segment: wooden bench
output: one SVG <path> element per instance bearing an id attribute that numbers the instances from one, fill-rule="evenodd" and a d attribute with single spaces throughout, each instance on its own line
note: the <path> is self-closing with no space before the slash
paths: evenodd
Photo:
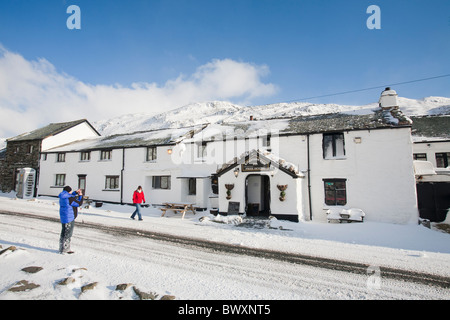
<path id="1" fill-rule="evenodd" d="M 164 203 L 163 205 L 164 207 L 159 209 L 163 212 L 162 213 L 161 217 L 163 217 L 168 210 L 170 210 L 176 213 L 182 213 L 182 219 L 184 219 L 184 217 L 187 211 L 191 211 L 195 216 L 196 212 L 194 206 L 192 203 Z"/>

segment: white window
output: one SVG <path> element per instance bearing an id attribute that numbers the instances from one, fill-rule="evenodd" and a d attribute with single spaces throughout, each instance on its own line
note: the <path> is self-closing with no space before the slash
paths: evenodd
<path id="1" fill-rule="evenodd" d="M 206 142 L 202 142 L 201 144 L 198 144 L 198 152 L 197 154 L 199 159 L 201 159 L 206 158 L 207 154 L 207 150 L 206 146 L 207 148 Z"/>
<path id="2" fill-rule="evenodd" d="M 105 190 L 112 190 L 119 189 L 119 176 L 106 176 L 105 185 Z"/>
<path id="3" fill-rule="evenodd" d="M 344 133 L 332 133 L 330 134 L 323 134 L 323 159 L 341 159 L 345 158 L 345 152 Z"/>
<path id="4" fill-rule="evenodd" d="M 58 153 L 57 156 L 57 162 L 65 162 L 65 153 Z"/>
<path id="5" fill-rule="evenodd" d="M 65 186 L 65 181 L 66 175 L 64 174 L 56 174 L 55 185 L 56 186 L 61 186 L 59 187 Z"/>
<path id="6" fill-rule="evenodd" d="M 112 150 L 102 150 L 100 153 L 100 160 L 111 160 L 112 158 Z"/>
<path id="7" fill-rule="evenodd" d="M 148 146 L 147 151 L 146 161 L 155 161 L 157 158 L 157 148 L 155 147 L 149 147 Z"/>
<path id="8" fill-rule="evenodd" d="M 346 180 L 347 179 L 324 179 L 325 201 L 325 205 L 336 206 L 343 206 L 347 204 Z"/>
<path id="9" fill-rule="evenodd" d="M 80 155 L 80 161 L 90 161 L 90 152 L 88 151 L 84 152 L 81 152 Z"/>
<path id="10" fill-rule="evenodd" d="M 170 190 L 171 188 L 171 176 L 153 176 L 152 179 L 152 188 L 155 189 L 163 189 Z"/>

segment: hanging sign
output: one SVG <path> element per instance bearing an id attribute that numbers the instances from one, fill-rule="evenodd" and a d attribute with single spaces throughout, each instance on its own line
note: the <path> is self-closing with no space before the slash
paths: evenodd
<path id="1" fill-rule="evenodd" d="M 260 162 L 256 162 L 258 163 L 254 163 L 242 164 L 241 167 L 241 171 L 244 172 L 254 172 L 269 171 L 270 169 L 270 163 L 264 164 Z"/>

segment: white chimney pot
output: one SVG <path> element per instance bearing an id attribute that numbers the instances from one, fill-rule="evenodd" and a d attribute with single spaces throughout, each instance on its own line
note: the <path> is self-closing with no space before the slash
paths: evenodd
<path id="1" fill-rule="evenodd" d="M 379 99 L 379 104 L 382 109 L 387 109 L 398 108 L 398 96 L 395 90 L 390 89 L 392 88 L 387 87 L 381 94 L 380 101 Z"/>

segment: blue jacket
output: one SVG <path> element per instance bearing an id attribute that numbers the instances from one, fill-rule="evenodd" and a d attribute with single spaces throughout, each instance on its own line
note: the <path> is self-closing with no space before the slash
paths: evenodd
<path id="1" fill-rule="evenodd" d="M 76 202 L 72 202 L 71 206 L 68 199 L 77 195 L 77 193 L 75 192 L 70 193 L 66 191 L 62 191 L 59 195 L 60 213 L 60 217 L 61 223 L 65 224 L 71 222 L 75 219 L 74 215 L 73 206 L 77 207 L 79 206 Z"/>

